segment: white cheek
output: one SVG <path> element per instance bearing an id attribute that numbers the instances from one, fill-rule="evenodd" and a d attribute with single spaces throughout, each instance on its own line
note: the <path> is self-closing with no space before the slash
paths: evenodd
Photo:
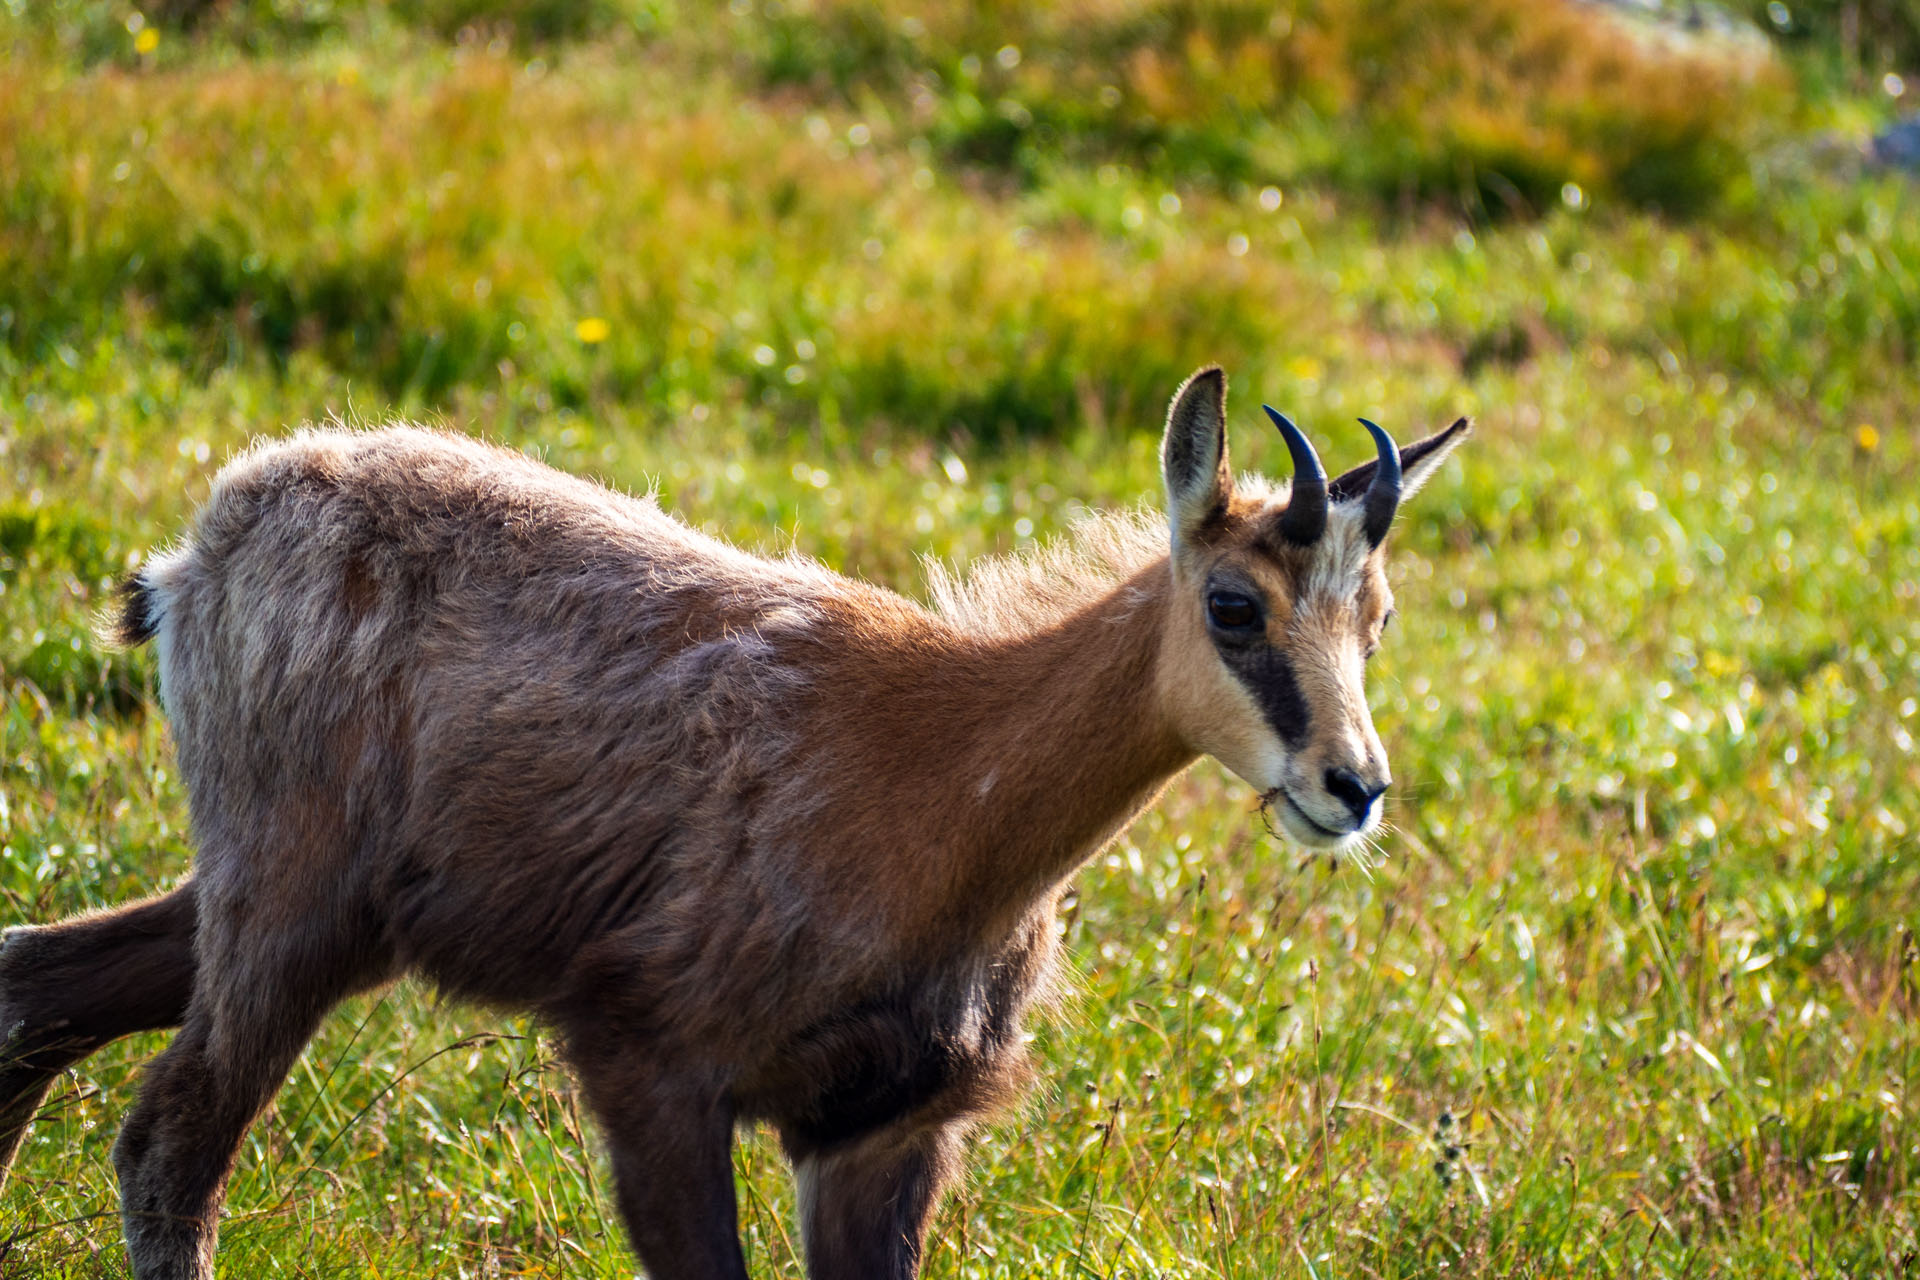
<path id="1" fill-rule="evenodd" d="M 1259 714 L 1250 697 L 1243 697 L 1247 714 L 1236 718 L 1229 731 L 1221 735 L 1222 739 L 1210 753 L 1232 772 L 1257 791 L 1265 793 L 1282 784 L 1289 761 L 1289 754 L 1278 736 Z"/>
<path id="2" fill-rule="evenodd" d="M 1207 644 L 1208 658 L 1198 663 L 1172 663 L 1162 668 L 1163 696 L 1168 698 L 1173 718 L 1189 748 L 1213 758 L 1261 794 L 1283 784 L 1292 758 L 1249 690 L 1239 681 Z"/>
<path id="3" fill-rule="evenodd" d="M 1257 753 L 1243 764 L 1227 758 L 1224 754 L 1217 756 L 1221 763 L 1255 790 L 1263 795 L 1272 791 L 1281 785 L 1286 765 L 1285 753 L 1277 749 L 1270 752 L 1265 751 Z"/>

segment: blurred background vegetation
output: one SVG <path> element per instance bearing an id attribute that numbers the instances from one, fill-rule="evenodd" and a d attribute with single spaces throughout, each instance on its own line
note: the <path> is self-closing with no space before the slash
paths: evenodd
<path id="1" fill-rule="evenodd" d="M 112 578 L 178 529 L 228 450 L 306 419 L 433 418 L 660 497 L 702 528 L 918 591 L 917 556 L 966 560 L 1056 534 L 1084 507 L 1154 500 L 1157 428 L 1172 387 L 1204 361 L 1230 369 L 1240 463 L 1284 474 L 1283 453 L 1243 410 L 1260 398 L 1290 409 L 1336 466 L 1365 455 L 1361 412 L 1407 435 L 1471 411 L 1481 431 L 1395 534 L 1403 619 L 1375 668 L 1375 709 L 1400 778 L 1386 863 L 1370 877 L 1299 860 L 1252 819 L 1244 791 L 1204 765 L 1084 877 L 1064 919 L 1083 995 L 1043 1040 L 1036 1101 L 985 1137 L 928 1265 L 934 1276 L 1904 1275 L 1917 1257 L 1912 1056 L 1920 565 L 1913 408 L 1920 400 L 1920 179 L 1889 162 L 1920 81 L 1920 6 L 1912 0 L 1600 5 L 1561 0 L 1070 0 L 1054 5 L 758 0 L 340 0 L 0 0 L 0 886 L 6 924 L 145 893 L 185 871 L 191 848 L 145 655 L 101 653 L 87 627 Z M 449 1008 L 410 986 L 356 1003 L 316 1043 L 244 1155 L 225 1238 L 228 1275 L 632 1274 L 565 1080 L 535 1027 Z M 0 1275 L 119 1276 L 110 1136 L 150 1037 L 98 1057 L 53 1102 L 0 1206 Z M 792 1194 L 764 1137 L 742 1148 L 742 1212 L 757 1275 L 794 1275 Z"/>

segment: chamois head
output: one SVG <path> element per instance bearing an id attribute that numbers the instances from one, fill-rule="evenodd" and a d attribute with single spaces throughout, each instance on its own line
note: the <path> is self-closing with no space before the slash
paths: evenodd
<path id="1" fill-rule="evenodd" d="M 1364 668 L 1394 610 L 1382 550 L 1397 504 L 1428 479 L 1467 430 L 1466 419 L 1403 449 L 1368 421 L 1379 456 L 1329 482 L 1309 441 L 1287 418 L 1268 408 L 1293 457 L 1294 481 L 1284 492 L 1253 478 L 1236 482 L 1228 469 L 1224 372 L 1207 367 L 1185 381 L 1171 405 L 1161 452 L 1171 526 L 1173 594 L 1157 675 L 1164 707 L 1191 747 L 1215 757 L 1258 790 L 1297 842 L 1334 850 L 1352 845 L 1377 825 L 1390 768 L 1368 711 Z"/>

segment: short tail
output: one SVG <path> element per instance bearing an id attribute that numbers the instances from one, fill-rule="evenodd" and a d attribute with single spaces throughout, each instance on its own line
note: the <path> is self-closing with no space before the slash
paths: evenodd
<path id="1" fill-rule="evenodd" d="M 145 567 L 127 576 L 118 588 L 116 605 L 100 624 L 100 638 L 120 648 L 133 648 L 148 642 L 157 634 L 160 619 L 155 596 L 145 576 Z"/>

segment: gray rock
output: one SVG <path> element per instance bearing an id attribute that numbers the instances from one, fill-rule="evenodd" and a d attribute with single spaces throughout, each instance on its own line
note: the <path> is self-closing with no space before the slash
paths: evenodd
<path id="1" fill-rule="evenodd" d="M 1694 56 L 1729 56 L 1741 59 L 1768 59 L 1772 53 L 1772 44 L 1764 31 L 1723 4 L 1705 0 L 1573 0 L 1590 7 L 1607 11 L 1629 28 L 1677 51 Z"/>
<path id="2" fill-rule="evenodd" d="M 1893 124 L 1875 136 L 1868 145 L 1869 158 L 1875 164 L 1883 167 L 1900 169 L 1912 173 L 1920 174 L 1920 114 L 1914 114 Z"/>

